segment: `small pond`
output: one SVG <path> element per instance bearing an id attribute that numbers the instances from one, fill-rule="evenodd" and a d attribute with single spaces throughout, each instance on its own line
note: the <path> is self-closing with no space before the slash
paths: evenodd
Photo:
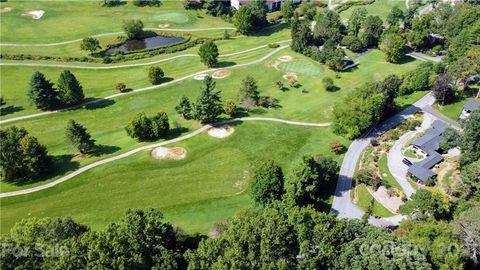
<path id="1" fill-rule="evenodd" d="M 110 48 L 104 53 L 107 55 L 112 55 L 116 50 L 123 51 L 133 51 L 161 47 L 170 45 L 178 43 L 184 40 L 184 38 L 180 37 L 152 36 L 154 37 L 150 37 L 139 40 L 130 40 L 118 46 Z"/>

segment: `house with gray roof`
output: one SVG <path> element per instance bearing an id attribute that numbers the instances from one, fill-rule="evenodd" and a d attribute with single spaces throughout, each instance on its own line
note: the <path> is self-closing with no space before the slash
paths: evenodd
<path id="1" fill-rule="evenodd" d="M 431 169 L 443 160 L 443 156 L 437 152 L 440 147 L 443 131 L 448 127 L 447 124 L 439 120 L 435 120 L 427 131 L 422 136 L 415 140 L 412 144 L 412 149 L 418 153 L 425 155 L 424 159 L 410 166 L 408 170 L 408 175 L 414 177 L 419 181 L 423 183 L 436 175 Z"/>
<path id="2" fill-rule="evenodd" d="M 474 100 L 470 100 L 466 102 L 463 108 L 463 110 L 460 116 L 458 117 L 461 119 L 465 119 L 469 117 L 472 112 L 480 109 L 480 103 L 479 103 Z"/>

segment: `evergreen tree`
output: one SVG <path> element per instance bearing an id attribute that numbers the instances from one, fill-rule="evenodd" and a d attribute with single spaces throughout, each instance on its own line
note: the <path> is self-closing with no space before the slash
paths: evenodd
<path id="1" fill-rule="evenodd" d="M 249 98 L 255 101 L 255 103 L 258 103 L 259 99 L 259 93 L 258 89 L 257 82 L 251 75 L 248 75 L 242 80 L 240 89 L 239 94 L 240 101 L 242 101 L 248 98 Z"/>
<path id="2" fill-rule="evenodd" d="M 84 99 L 84 95 L 82 86 L 76 78 L 69 70 L 66 70 L 61 73 L 57 84 L 59 99 L 66 105 L 73 105 L 80 104 Z"/>
<path id="3" fill-rule="evenodd" d="M 43 145 L 41 145 L 35 137 L 31 135 L 27 135 L 20 140 L 20 148 L 22 152 L 23 162 L 24 169 L 26 170 L 26 179 L 32 180 L 36 178 L 44 175 L 52 170 L 52 165 L 50 157 L 48 156 L 46 147 Z"/>
<path id="4" fill-rule="evenodd" d="M 201 62 L 209 67 L 213 67 L 218 61 L 219 51 L 218 53 L 218 48 L 215 43 L 211 40 L 208 40 L 202 44 L 199 49 L 199 55 L 201 59 Z"/>
<path id="5" fill-rule="evenodd" d="M 299 20 L 298 16 L 294 16 L 291 27 L 291 37 L 292 41 L 291 45 L 291 49 L 295 51 L 295 52 L 304 53 L 308 50 L 308 46 L 312 43 L 313 39 L 312 33 L 310 27 L 304 22 Z"/>
<path id="6" fill-rule="evenodd" d="M 157 138 L 164 138 L 168 133 L 170 128 L 169 123 L 168 115 L 164 112 L 159 112 L 158 114 L 151 119 L 152 133 L 153 137 Z"/>
<path id="7" fill-rule="evenodd" d="M 91 138 L 91 136 L 85 127 L 78 123 L 73 120 L 70 120 L 67 125 L 66 130 L 66 136 L 69 141 L 80 153 L 84 154 L 93 151 L 95 147 L 95 140 Z"/>
<path id="8" fill-rule="evenodd" d="M 276 164 L 272 159 L 268 161 L 264 162 L 257 165 L 254 171 L 253 179 L 251 188 L 252 188 L 251 194 L 255 204 L 261 206 L 265 206 L 270 203 L 276 200 L 280 200 L 285 192 L 284 189 L 284 178 L 283 173 L 281 167 Z"/>
<path id="9" fill-rule="evenodd" d="M 195 120 L 199 120 L 203 123 L 213 122 L 223 111 L 222 104 L 219 91 L 215 91 L 215 83 L 211 76 L 206 76 L 203 82 L 202 91 L 193 107 L 193 116 Z"/>
<path id="10" fill-rule="evenodd" d="M 178 114 L 182 115 L 183 118 L 187 120 L 192 119 L 192 109 L 190 101 L 186 96 L 182 96 L 180 100 L 179 105 L 176 106 L 175 109 Z"/>
<path id="11" fill-rule="evenodd" d="M 464 128 L 463 137 L 461 145 L 462 153 L 460 160 L 461 165 L 463 166 L 476 161 L 480 159 L 480 109 L 471 113 L 464 124 Z"/>
<path id="12" fill-rule="evenodd" d="M 48 80 L 47 80 L 43 74 L 37 71 L 32 75 L 29 86 L 28 96 L 31 103 L 35 104 L 36 107 L 43 110 L 48 110 L 54 108 L 55 104 L 57 100 L 57 93 L 56 93 L 52 83 Z"/>
<path id="13" fill-rule="evenodd" d="M 143 112 L 138 114 L 137 114 L 134 119 L 130 122 L 128 124 L 125 129 L 126 129 L 127 133 L 130 137 L 135 138 L 139 141 L 144 141 L 148 140 L 152 138 L 152 121 Z"/>

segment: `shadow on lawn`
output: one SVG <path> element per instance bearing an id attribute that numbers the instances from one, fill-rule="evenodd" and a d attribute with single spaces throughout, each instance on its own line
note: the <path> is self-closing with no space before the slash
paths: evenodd
<path id="1" fill-rule="evenodd" d="M 2 116 L 10 114 L 24 110 L 22 109 L 24 108 L 20 106 L 10 105 L 0 109 L 0 115 Z"/>
<path id="2" fill-rule="evenodd" d="M 110 99 L 106 99 L 100 98 L 95 100 L 100 100 L 86 105 L 85 104 L 85 109 L 89 110 L 93 110 L 105 108 L 115 104 L 115 101 Z"/>
<path id="3" fill-rule="evenodd" d="M 111 154 L 121 150 L 121 148 L 117 146 L 103 145 L 97 145 L 94 153 L 91 154 L 94 156 L 99 156 Z"/>
<path id="4" fill-rule="evenodd" d="M 215 68 L 223 68 L 230 67 L 236 65 L 236 63 L 231 61 L 223 61 L 225 62 L 220 62 L 215 65 Z"/>

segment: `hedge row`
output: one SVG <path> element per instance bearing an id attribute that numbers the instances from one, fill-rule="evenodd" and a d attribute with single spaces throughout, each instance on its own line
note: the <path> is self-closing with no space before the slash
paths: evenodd
<path id="1" fill-rule="evenodd" d="M 335 10 L 339 13 L 340 13 L 348 9 L 353 6 L 356 6 L 369 5 L 375 2 L 375 0 L 370 0 L 362 1 L 364 0 L 360 0 L 356 1 L 350 1 L 343 4 L 340 7 Z"/>

